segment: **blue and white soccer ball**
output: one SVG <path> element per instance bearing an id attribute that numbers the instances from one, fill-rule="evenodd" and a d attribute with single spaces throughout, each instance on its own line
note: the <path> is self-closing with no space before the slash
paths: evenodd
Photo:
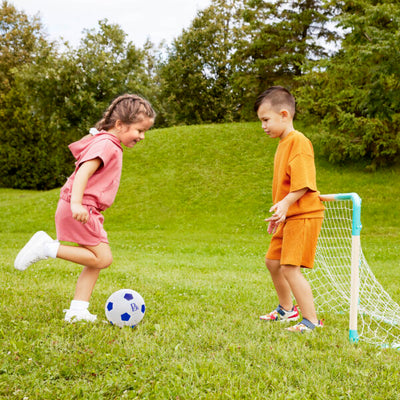
<path id="1" fill-rule="evenodd" d="M 105 307 L 105 314 L 110 323 L 119 327 L 129 326 L 130 327 L 134 327 L 143 319 L 145 312 L 145 305 L 144 300 L 138 292 L 130 289 L 122 289 L 113 293 L 106 302 Z"/>

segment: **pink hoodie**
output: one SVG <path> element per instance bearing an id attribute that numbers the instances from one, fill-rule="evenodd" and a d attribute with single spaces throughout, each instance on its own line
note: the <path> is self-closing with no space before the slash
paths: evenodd
<path id="1" fill-rule="evenodd" d="M 85 189 L 82 204 L 94 207 L 101 211 L 107 209 L 113 203 L 119 187 L 122 165 L 122 159 L 123 151 L 118 138 L 107 132 L 103 131 L 92 137 L 86 137 L 68 146 L 76 160 L 76 169 L 61 189 L 60 196 L 63 200 L 70 202 L 72 186 L 74 181 L 75 175 L 81 164 L 92 159 L 99 158 L 102 160 L 102 165 L 89 179 Z"/>

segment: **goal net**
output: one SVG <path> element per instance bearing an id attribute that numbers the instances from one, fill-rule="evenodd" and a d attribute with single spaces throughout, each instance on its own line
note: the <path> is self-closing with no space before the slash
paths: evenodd
<path id="1" fill-rule="evenodd" d="M 361 208 L 361 198 L 355 193 L 327 195 L 320 196 L 326 208 L 325 217 L 319 238 L 315 260 L 314 269 L 304 271 L 313 291 L 317 312 L 331 312 L 349 315 L 349 339 L 354 342 L 361 340 L 379 346 L 400 349 L 400 307 L 384 289 L 374 276 L 363 254 L 360 242 L 361 224 L 360 220 Z"/>

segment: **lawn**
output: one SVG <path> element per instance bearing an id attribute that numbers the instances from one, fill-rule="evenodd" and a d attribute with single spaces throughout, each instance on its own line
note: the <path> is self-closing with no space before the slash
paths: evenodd
<path id="1" fill-rule="evenodd" d="M 149 131 L 145 141 L 124 153 L 124 167 L 120 190 L 114 205 L 104 213 L 114 260 L 113 266 L 101 273 L 89 309 L 99 317 L 95 324 L 66 324 L 63 320 L 63 309 L 68 308 L 80 267 L 60 260 L 44 260 L 24 272 L 14 270 L 13 261 L 18 251 L 34 232 L 41 229 L 55 237 L 54 217 L 59 191 L 37 192 L 0 189 L 0 267 L 1 297 L 0 399 L 276 399 L 398 399 L 400 351 L 373 347 L 361 342 L 355 345 L 348 342 L 348 320 L 346 315 L 320 315 L 326 320 L 324 329 L 314 334 L 298 336 L 285 332 L 281 323 L 262 323 L 257 316 L 273 309 L 278 302 L 263 260 L 269 239 L 264 221 L 270 207 L 273 156 L 277 142 L 265 137 L 257 123 L 178 127 Z M 333 166 L 317 157 L 318 184 L 321 193 L 357 192 L 363 200 L 361 237 L 364 252 L 376 277 L 395 300 L 400 303 L 400 273 L 398 257 L 400 251 L 399 168 L 367 173 L 361 166 Z M 137 290 L 146 300 L 146 316 L 135 329 L 114 327 L 105 322 L 104 303 L 112 292 L 125 287 Z"/>

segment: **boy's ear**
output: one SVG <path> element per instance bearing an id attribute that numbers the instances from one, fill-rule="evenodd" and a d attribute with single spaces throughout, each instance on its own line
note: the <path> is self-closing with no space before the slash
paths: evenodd
<path id="1" fill-rule="evenodd" d="M 290 117 L 290 114 L 288 110 L 286 109 L 281 109 L 280 113 L 283 118 L 287 118 Z"/>

